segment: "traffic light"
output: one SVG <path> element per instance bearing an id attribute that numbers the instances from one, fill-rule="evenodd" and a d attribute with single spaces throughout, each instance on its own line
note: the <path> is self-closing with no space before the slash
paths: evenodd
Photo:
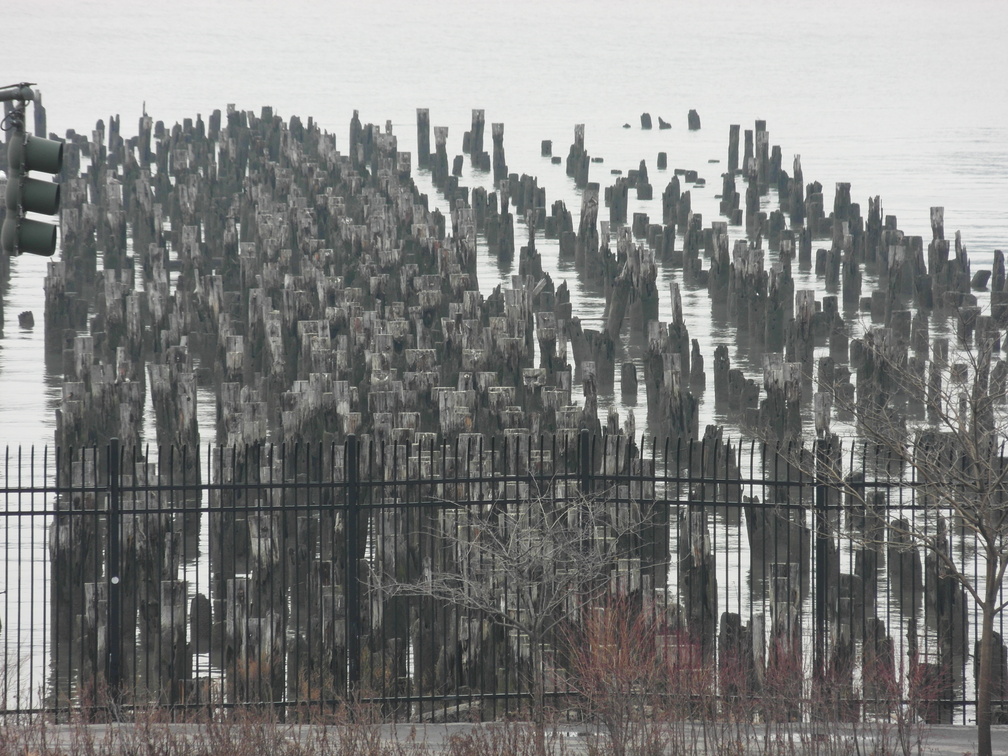
<path id="1" fill-rule="evenodd" d="M 49 256 L 55 253 L 57 225 L 25 217 L 26 212 L 55 216 L 59 211 L 60 185 L 52 181 L 33 178 L 27 175 L 31 170 L 58 175 L 62 168 L 63 142 L 32 136 L 24 131 L 24 100 L 8 115 L 9 131 L 6 214 L 0 234 L 4 251 L 11 255 L 26 253 Z"/>

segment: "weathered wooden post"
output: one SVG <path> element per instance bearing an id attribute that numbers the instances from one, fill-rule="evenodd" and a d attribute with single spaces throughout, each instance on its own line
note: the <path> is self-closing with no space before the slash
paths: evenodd
<path id="1" fill-rule="evenodd" d="M 801 616 L 801 598 L 799 565 L 794 563 L 777 563 L 772 565 L 771 633 L 767 675 L 772 684 L 771 689 L 776 695 L 775 708 L 768 713 L 771 718 L 786 721 L 793 721 L 801 715 L 802 655 Z"/>
<path id="2" fill-rule="evenodd" d="M 580 219 L 577 233 L 575 251 L 575 264 L 580 267 L 584 267 L 588 259 L 592 259 L 599 254 L 599 237 L 597 227 L 597 221 L 599 190 L 599 184 L 592 182 L 587 185 L 583 192 Z"/>
<path id="3" fill-rule="evenodd" d="M 764 195 L 768 192 L 770 182 L 769 135 L 766 129 L 766 121 L 759 119 L 755 121 L 754 140 L 754 155 L 756 163 L 756 176 L 759 194 Z"/>
<path id="4" fill-rule="evenodd" d="M 728 162 L 727 169 L 729 173 L 733 174 L 737 172 L 739 168 L 739 144 L 740 124 L 730 124 L 728 156 Z"/>
<path id="5" fill-rule="evenodd" d="M 434 126 L 435 152 L 430 166 L 432 179 L 435 185 L 443 191 L 447 185 L 450 176 L 448 164 L 447 149 L 448 127 L 444 126 Z"/>
<path id="6" fill-rule="evenodd" d="M 717 585 L 715 556 L 712 550 L 706 515 L 702 507 L 688 506 L 681 516 L 679 524 L 679 564 L 678 581 L 679 593 L 686 607 L 687 625 L 691 638 L 699 647 L 705 664 L 713 660 L 717 622 Z"/>
<path id="7" fill-rule="evenodd" d="M 120 560 L 121 556 L 121 506 L 120 473 L 121 451 L 118 438 L 111 438 L 108 449 L 108 537 L 107 558 L 108 632 L 106 674 L 110 695 L 114 698 L 119 695 L 121 683 L 122 625 L 121 600 L 120 592 L 121 588 Z"/>
<path id="8" fill-rule="evenodd" d="M 737 711 L 741 715 L 746 712 L 751 696 L 757 692 L 758 682 L 756 674 L 752 632 L 753 626 L 742 623 L 740 614 L 725 611 L 721 616 L 718 638 L 718 673 L 721 689 L 723 705 L 727 713 L 731 714 Z"/>
<path id="9" fill-rule="evenodd" d="M 618 177 L 613 186 L 605 190 L 609 201 L 610 217 L 609 219 L 612 226 L 619 226 L 627 222 L 628 214 L 628 204 L 629 182 L 625 177 Z M 597 203 L 598 194 L 596 190 L 596 205 Z"/>
<path id="10" fill-rule="evenodd" d="M 885 623 L 875 616 L 867 619 L 862 651 L 862 672 L 864 696 L 867 710 L 880 714 L 887 714 L 896 703 L 895 699 L 901 692 L 897 686 L 897 679 L 895 669 L 895 651 L 892 637 L 887 634 Z"/>
<path id="11" fill-rule="evenodd" d="M 110 692 L 108 684 L 108 665 L 109 657 L 108 634 L 108 581 L 84 583 L 82 595 L 82 615 L 76 619 L 80 627 L 80 657 L 77 661 L 78 687 L 78 696 L 81 703 L 94 708 L 105 707 L 108 702 L 104 697 Z"/>
<path id="12" fill-rule="evenodd" d="M 922 567 L 919 552 L 910 535 L 910 524 L 906 519 L 896 518 L 888 529 L 886 560 L 890 590 L 894 592 L 903 615 L 913 615 L 921 605 L 923 598 Z"/>
<path id="13" fill-rule="evenodd" d="M 494 183 L 498 184 L 508 178 L 508 169 L 504 153 L 504 147 L 503 143 L 504 135 L 504 124 L 501 122 L 492 123 L 493 156 L 492 161 Z"/>
<path id="14" fill-rule="evenodd" d="M 358 439 L 353 433 L 346 438 L 344 464 L 346 487 L 346 585 L 344 594 L 346 598 L 346 637 L 348 660 L 348 693 L 353 699 L 359 694 L 361 675 L 361 631 L 360 555 L 357 548 L 360 541 L 360 500 L 359 478 L 360 468 Z"/>
<path id="15" fill-rule="evenodd" d="M 160 703 L 172 706 L 182 703 L 183 682 L 191 678 L 191 660 L 190 649 L 186 639 L 186 595 L 188 582 L 174 579 L 167 579 L 160 582 L 160 648 L 158 669 L 160 684 Z"/>
<path id="16" fill-rule="evenodd" d="M 814 674 L 821 679 L 825 677 L 827 653 L 826 636 L 827 612 L 827 591 L 831 576 L 829 566 L 830 528 L 828 512 L 829 498 L 829 483 L 833 469 L 831 457 L 832 437 L 824 435 L 817 440 L 814 451 L 816 460 L 815 475 L 815 607 Z"/>
<path id="17" fill-rule="evenodd" d="M 575 185 L 579 188 L 585 188 L 588 184 L 590 163 L 590 158 L 584 146 L 585 124 L 576 124 L 574 128 L 574 139 L 566 160 L 566 174 L 575 179 Z"/>
<path id="18" fill-rule="evenodd" d="M 471 127 L 468 133 L 468 145 L 463 144 L 463 152 L 469 152 L 471 161 L 473 165 L 479 165 L 483 159 L 484 151 L 485 111 L 482 109 L 472 109 Z"/>

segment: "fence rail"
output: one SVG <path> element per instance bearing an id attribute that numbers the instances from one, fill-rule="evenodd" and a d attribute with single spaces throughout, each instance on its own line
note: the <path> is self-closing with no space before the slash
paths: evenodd
<path id="1" fill-rule="evenodd" d="M 978 612 L 932 552 L 939 538 L 961 571 L 982 587 L 984 571 L 972 533 L 924 495 L 911 473 L 863 447 L 780 450 L 713 439 L 687 444 L 639 444 L 622 436 L 591 437 L 586 433 L 538 439 L 516 433 L 496 442 L 471 433 L 454 440 L 383 444 L 349 437 L 341 444 L 157 450 L 125 449 L 118 444 L 73 451 L 8 450 L 2 468 L 0 570 L 0 704 L 6 712 L 67 712 L 115 701 L 117 706 L 212 707 L 265 702 L 279 707 L 332 706 L 351 698 L 380 704 L 388 716 L 403 719 L 496 717 L 524 706 L 537 688 L 558 705 L 577 706 L 579 685 L 570 645 L 592 613 L 628 612 L 649 617 L 650 651 L 662 659 L 669 680 L 705 680 L 688 694 L 720 702 L 788 700 L 787 718 L 885 716 L 886 706 L 905 705 L 932 721 L 962 721 L 973 717 Z M 490 546 L 494 528 L 555 549 L 535 575 Z M 439 581 L 460 587 L 460 597 L 485 587 L 497 604 L 492 611 L 424 589 Z M 591 580 L 575 571 L 576 555 L 597 555 Z M 525 603 L 523 589 L 540 600 L 549 590 L 567 592 L 555 605 Z M 906 522 L 934 535 L 929 545 L 905 536 Z M 994 697 L 997 712 L 1005 709 L 1003 662 Z M 838 460 L 848 483 L 822 473 Z M 545 506 L 542 522 L 526 516 L 533 502 Z M 543 536 L 542 524 L 560 522 L 560 535 Z M 537 610 L 549 615 L 550 623 L 529 624 Z"/>

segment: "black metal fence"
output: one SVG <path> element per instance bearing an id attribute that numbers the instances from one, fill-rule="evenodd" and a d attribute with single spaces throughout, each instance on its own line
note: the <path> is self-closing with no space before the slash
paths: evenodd
<path id="1" fill-rule="evenodd" d="M 968 581 L 984 589 L 984 564 L 971 530 L 925 495 L 908 471 L 861 448 L 774 451 L 756 443 L 734 445 L 715 438 L 688 444 L 639 444 L 623 436 L 534 438 L 517 432 L 497 441 L 472 433 L 447 443 L 419 433 L 411 442 L 378 444 L 349 437 L 344 444 L 144 451 L 111 445 L 74 451 L 8 450 L 3 463 L 0 562 L 0 703 L 7 712 L 67 711 L 115 703 L 119 706 L 215 707 L 264 702 L 283 708 L 335 706 L 348 699 L 378 703 L 390 718 L 498 717 L 524 706 L 535 684 L 558 705 L 577 705 L 577 678 L 569 646 L 590 611 L 628 611 L 649 616 L 650 647 L 674 681 L 691 680 L 690 696 L 761 705 L 775 695 L 790 702 L 784 716 L 888 716 L 892 706 L 905 706 L 931 721 L 968 721 L 975 701 L 977 609 L 935 550 L 948 554 Z M 580 551 L 603 542 L 592 579 L 574 573 L 563 543 L 539 570 L 489 547 L 488 530 L 533 502 L 548 502 L 549 516 L 570 526 L 588 501 L 596 514 L 560 531 Z M 545 632 L 530 638 L 521 613 L 551 612 Z M 456 602 L 428 588 L 439 582 L 458 589 Z M 993 695 L 1002 711 L 1004 651 Z M 480 608 L 472 580 L 497 603 Z M 547 590 L 567 592 L 563 602 L 542 603 Z M 842 463 L 824 474 L 824 458 Z"/>

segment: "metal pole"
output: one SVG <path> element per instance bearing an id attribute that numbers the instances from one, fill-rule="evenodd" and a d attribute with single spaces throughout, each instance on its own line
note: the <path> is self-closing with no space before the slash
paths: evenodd
<path id="1" fill-rule="evenodd" d="M 35 99 L 35 94 L 31 87 L 32 83 L 27 82 L 23 82 L 18 84 L 10 85 L 0 88 L 0 101 L 10 101 L 17 100 L 26 101 Z"/>
<path id="2" fill-rule="evenodd" d="M 7 175 L 8 185 L 5 198 L 6 213 L 0 235 L 0 252 L 13 256 L 20 255 L 19 242 L 22 219 L 21 201 L 22 193 L 22 181 L 24 177 L 23 160 L 25 133 L 25 102 L 22 98 L 4 97 L 0 91 L 0 101 L 17 100 L 12 110 L 5 118 L 5 127 L 8 131 L 7 153 Z M 13 89 L 9 87 L 4 91 Z"/>

